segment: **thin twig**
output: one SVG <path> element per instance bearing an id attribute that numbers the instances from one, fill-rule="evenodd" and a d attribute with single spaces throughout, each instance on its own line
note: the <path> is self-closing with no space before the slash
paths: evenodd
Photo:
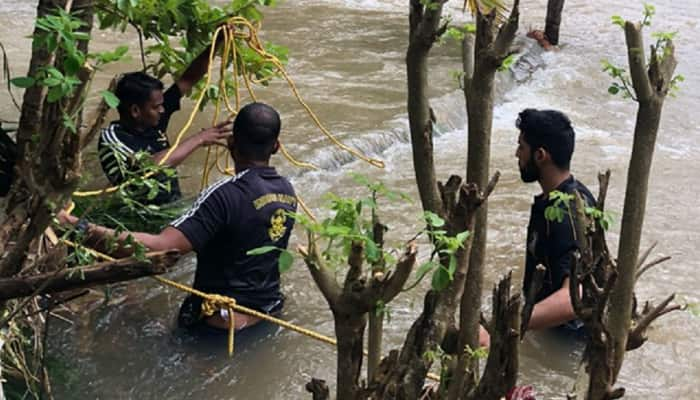
<path id="1" fill-rule="evenodd" d="M 636 270 L 639 270 L 655 247 L 657 246 L 658 242 L 654 242 L 643 254 L 639 259 L 637 263 Z"/>
<path id="2" fill-rule="evenodd" d="M 646 272 L 650 269 L 671 259 L 673 257 L 669 256 L 663 256 L 665 257 L 660 257 L 643 266 L 643 267 L 639 269 L 636 275 L 635 280 L 639 280 L 640 277 Z"/>

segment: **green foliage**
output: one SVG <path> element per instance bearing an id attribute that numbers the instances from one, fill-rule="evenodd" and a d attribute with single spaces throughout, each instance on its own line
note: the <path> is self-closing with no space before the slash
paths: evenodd
<path id="1" fill-rule="evenodd" d="M 498 68 L 498 71 L 505 71 L 509 69 L 517 59 L 517 54 L 513 53 L 506 57 Z"/>
<path id="2" fill-rule="evenodd" d="M 116 109 L 118 106 L 120 101 L 118 97 L 113 93 L 107 90 L 104 90 L 100 92 L 100 94 L 103 98 L 108 106 L 111 108 Z"/>
<path id="3" fill-rule="evenodd" d="M 375 305 L 374 312 L 376 316 L 381 317 L 384 319 L 386 319 L 387 323 L 391 323 L 391 310 L 389 306 L 382 301 L 380 299 Z"/>
<path id="4" fill-rule="evenodd" d="M 546 207 L 544 213 L 545 219 L 552 222 L 562 223 L 565 217 L 573 218 L 572 213 L 571 202 L 575 199 L 575 194 L 570 194 L 555 190 L 555 191 L 550 192 L 549 197 L 551 204 Z M 612 224 L 614 219 L 611 213 L 602 211 L 594 207 L 585 207 L 584 210 L 585 215 L 598 222 L 603 229 L 607 231 Z"/>
<path id="5" fill-rule="evenodd" d="M 420 4 L 422 4 L 426 9 L 431 10 L 436 10 L 440 8 L 442 4 L 440 1 L 430 0 L 420 0 Z"/>
<path id="6" fill-rule="evenodd" d="M 262 6 L 275 6 L 276 0 L 231 0 L 221 6 L 214 6 L 205 0 L 98 0 L 98 17 L 100 29 L 118 29 L 123 32 L 130 26 L 134 27 L 144 39 L 153 41 L 143 51 L 151 61 L 144 65 L 144 69 L 159 78 L 169 74 L 179 76 L 196 56 L 210 47 L 214 32 L 231 17 L 238 16 L 245 18 L 254 25 L 262 22 L 263 16 L 258 8 Z M 248 47 L 241 38 L 236 38 L 237 58 L 237 69 L 241 74 L 244 70 L 263 85 L 277 74 L 276 67 Z M 216 99 L 219 93 L 214 85 L 205 88 L 204 82 L 199 82 L 191 94 L 198 97 L 204 90 L 205 94 L 201 107 L 205 106 L 208 101 Z M 265 50 L 279 59 L 283 64 L 287 62 L 287 48 L 269 43 L 264 43 Z M 238 88 L 238 83 L 230 76 L 225 76 L 224 87 L 230 95 Z M 223 39 L 223 35 L 219 35 L 219 40 Z"/>
<path id="7" fill-rule="evenodd" d="M 644 6 L 643 18 L 642 23 L 643 26 L 650 26 L 651 24 L 651 20 L 655 13 L 655 8 L 652 4 L 645 3 Z"/>
<path id="8" fill-rule="evenodd" d="M 636 101 L 632 88 L 631 79 L 624 68 L 618 67 L 614 65 L 607 60 L 602 60 L 603 69 L 602 70 L 610 75 L 614 80 L 609 87 L 608 91 L 611 95 L 622 94 L 623 98 L 631 98 Z"/>
<path id="9" fill-rule="evenodd" d="M 603 71 L 608 73 L 614 80 L 608 88 L 608 92 L 612 95 L 622 94 L 623 98 L 631 98 L 636 101 L 632 87 L 631 79 L 624 69 L 616 66 L 606 60 L 602 60 Z M 650 35 L 657 41 L 652 47 L 652 52 L 660 61 L 670 54 L 672 41 L 678 32 L 655 32 Z M 651 22 L 655 12 L 655 6 L 648 4 L 644 4 L 643 19 L 640 24 L 643 26 L 651 26 Z M 675 96 L 679 88 L 679 84 L 684 81 L 683 75 L 676 75 L 672 79 L 669 85 L 671 96 Z M 611 16 L 612 23 L 619 26 L 624 29 L 626 21 L 618 15 Z M 641 49 L 634 49 L 637 51 L 644 51 Z"/>
<path id="10" fill-rule="evenodd" d="M 184 200 L 168 204 L 161 205 L 149 204 L 161 191 L 170 191 L 170 178 L 174 176 L 175 170 L 168 167 L 158 166 L 153 160 L 151 155 L 145 152 L 138 152 L 131 159 L 119 152 L 115 151 L 111 153 L 116 161 L 116 165 L 110 170 L 110 174 L 119 173 L 127 183 L 119 187 L 115 192 L 94 197 L 74 197 L 76 207 L 74 213 L 87 219 L 91 222 L 113 228 L 122 231 L 134 231 L 155 233 L 160 231 L 169 223 L 180 215 L 189 204 Z M 79 265 L 86 264 L 80 260 Z M 107 153 L 102 156 L 107 158 Z"/>
<path id="11" fill-rule="evenodd" d="M 684 307 L 685 310 L 695 317 L 700 317 L 700 303 L 687 303 Z"/>
<path id="12" fill-rule="evenodd" d="M 431 287 L 435 290 L 440 291 L 445 289 L 454 278 L 454 274 L 457 268 L 457 261 L 456 254 L 459 249 L 463 248 L 464 244 L 469 236 L 471 232 L 465 231 L 453 236 L 449 236 L 446 230 L 440 228 L 444 227 L 445 221 L 438 215 L 429 211 L 425 211 L 423 216 L 427 226 L 421 233 L 425 232 L 431 240 L 435 247 L 429 260 L 420 265 L 416 272 L 417 276 L 416 282 L 409 286 L 408 290 L 417 285 L 428 273 L 432 271 Z M 440 261 L 446 261 L 446 266 Z M 437 255 L 439 260 L 434 259 Z"/>
<path id="13" fill-rule="evenodd" d="M 611 18 L 612 23 L 621 27 L 622 28 L 624 28 L 625 24 L 625 21 L 621 16 L 617 15 L 613 15 Z"/>
<path id="14" fill-rule="evenodd" d="M 608 231 L 614 220 L 614 219 L 611 213 L 607 211 L 602 211 L 594 207 L 585 207 L 585 214 L 592 218 L 594 220 L 598 221 L 603 230 Z"/>
<path id="15" fill-rule="evenodd" d="M 28 77 L 17 77 L 10 80 L 10 83 L 15 86 L 21 88 L 26 88 L 30 87 L 34 85 L 36 81 L 34 78 Z"/>
<path id="16" fill-rule="evenodd" d="M 482 360 L 487 358 L 488 356 L 488 347 L 478 347 L 477 349 L 473 349 L 468 345 L 466 345 L 464 351 L 466 355 L 470 358 L 476 360 Z"/>
<path id="17" fill-rule="evenodd" d="M 562 223 L 566 215 L 570 216 L 571 210 L 570 202 L 574 199 L 574 195 L 555 190 L 549 193 L 548 197 L 551 203 L 550 205 L 545 208 L 544 215 L 546 220 L 551 221 L 555 221 L 559 223 Z"/>
<path id="18" fill-rule="evenodd" d="M 357 199 L 340 197 L 334 194 L 327 194 L 329 202 L 327 206 L 332 215 L 319 223 L 300 213 L 293 214 L 294 219 L 309 232 L 313 233 L 318 247 L 323 249 L 321 255 L 330 267 L 334 268 L 347 262 L 353 242 L 361 242 L 364 247 L 364 261 L 373 268 L 384 265 L 392 265 L 395 261 L 395 255 L 399 249 L 389 249 L 376 243 L 373 236 L 373 223 L 379 210 L 378 199 L 384 199 L 390 201 L 408 201 L 407 195 L 390 190 L 381 182 L 371 182 L 364 176 L 355 174 L 352 179 L 368 188 L 370 196 Z M 404 290 L 409 290 L 417 285 L 428 273 L 432 272 L 432 287 L 436 290 L 442 290 L 451 282 L 457 267 L 456 253 L 464 244 L 469 235 L 466 231 L 453 236 L 448 235 L 444 229 L 445 221 L 434 213 L 426 212 L 423 217 L 427 227 L 416 235 L 427 234 L 436 247 L 430 259 L 418 268 L 416 281 Z"/>
<path id="19" fill-rule="evenodd" d="M 437 347 L 433 350 L 426 350 L 423 354 L 423 358 L 427 361 L 431 363 L 435 362 L 442 359 L 446 354 L 443 349 L 439 346 L 435 346 Z"/>
<path id="20" fill-rule="evenodd" d="M 292 253 L 285 249 L 274 246 L 262 246 L 247 251 L 246 255 L 252 256 L 266 254 L 273 251 L 280 251 L 278 262 L 279 273 L 284 273 L 290 269 L 293 263 L 293 257 Z"/>
<path id="21" fill-rule="evenodd" d="M 460 42 L 463 40 L 466 34 L 474 34 L 476 31 L 476 25 L 473 23 L 469 23 L 459 26 L 455 26 L 453 25 L 448 27 L 443 35 L 440 39 L 448 38 Z"/>
<path id="22" fill-rule="evenodd" d="M 17 77 L 11 80 L 12 85 L 22 88 L 28 88 L 37 85 L 47 88 L 46 102 L 57 103 L 63 99 L 75 96 L 75 90 L 82 83 L 78 75 L 82 68 L 91 60 L 95 61 L 94 68 L 98 68 L 108 63 L 117 61 L 123 58 L 128 48 L 124 46 L 119 47 L 113 52 L 86 54 L 79 46 L 79 42 L 89 40 L 89 35 L 84 31 L 85 23 L 71 14 L 59 8 L 54 14 L 49 14 L 36 20 L 36 26 L 39 32 L 34 36 L 33 44 L 34 48 L 42 48 L 51 53 L 57 53 L 62 55 L 55 65 L 45 65 L 39 68 L 36 76 Z M 72 133 L 76 133 L 78 118 L 84 99 L 81 99 L 79 107 L 70 114 L 64 111 L 61 115 L 61 121 L 64 127 Z M 110 105 L 115 103 L 111 101 Z"/>

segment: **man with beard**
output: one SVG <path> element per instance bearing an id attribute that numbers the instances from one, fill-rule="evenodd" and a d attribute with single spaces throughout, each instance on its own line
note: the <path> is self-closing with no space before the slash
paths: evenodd
<path id="1" fill-rule="evenodd" d="M 575 203 L 571 201 L 568 208 L 564 207 L 564 217 L 560 220 L 548 220 L 545 216 L 545 209 L 554 205 L 549 195 L 555 191 L 571 194 L 578 192 L 590 207 L 596 203 L 589 190 L 572 175 L 569 169 L 574 148 L 575 132 L 568 117 L 559 111 L 547 110 L 525 109 L 519 115 L 515 125 L 520 131 L 516 153 L 522 180 L 527 183 L 538 181 L 543 193 L 535 196 L 532 204 L 526 244 L 526 266 L 523 288 L 526 294 L 530 292 L 535 270 L 537 265 L 543 265 L 546 269 L 541 289 L 535 294 L 535 304 L 529 324 L 529 328 L 534 330 L 552 328 L 565 331 L 583 332 L 581 322 L 577 320 L 571 301 L 569 287 L 569 276 L 571 272 L 572 254 L 577 248 L 573 223 L 574 219 L 568 217 L 575 214 Z"/>

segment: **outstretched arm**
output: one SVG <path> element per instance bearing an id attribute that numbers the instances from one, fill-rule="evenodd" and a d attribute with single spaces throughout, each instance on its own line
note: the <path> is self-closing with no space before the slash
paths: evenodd
<path id="1" fill-rule="evenodd" d="M 175 167 L 182 163 L 185 159 L 199 147 L 213 145 L 225 145 L 225 141 L 221 141 L 232 134 L 230 121 L 225 121 L 215 126 L 209 128 L 189 137 L 183 141 L 175 148 L 167 159 L 164 164 L 170 167 Z M 168 148 L 152 155 L 155 163 L 159 163 L 163 159 L 170 149 Z"/>
<path id="2" fill-rule="evenodd" d="M 185 94 L 189 92 L 196 83 L 207 73 L 210 62 L 210 48 L 208 45 L 190 64 L 175 82 L 175 83 L 179 88 L 181 93 Z M 223 35 L 219 35 L 219 40 L 217 40 L 217 48 L 222 41 Z"/>
<path id="3" fill-rule="evenodd" d="M 129 236 L 152 251 L 176 250 L 183 254 L 192 250 L 192 245 L 188 239 L 178 230 L 172 227 L 167 227 L 158 234 L 152 234 L 140 232 L 122 232 L 118 236 L 114 230 L 106 227 L 90 223 L 88 223 L 84 230 L 89 243 L 94 246 L 104 250 L 107 246 L 108 240 L 115 237 L 118 245 L 117 249 L 109 252 L 116 257 L 127 257 L 133 254 L 135 248 L 126 246 Z M 68 214 L 63 210 L 57 215 L 58 221 L 65 225 L 77 225 L 79 221 L 78 217 Z"/>
<path id="4" fill-rule="evenodd" d="M 575 312 L 571 302 L 569 287 L 569 279 L 567 276 L 564 280 L 561 288 L 535 305 L 529 323 L 529 329 L 536 330 L 550 328 L 558 326 L 576 318 Z"/>

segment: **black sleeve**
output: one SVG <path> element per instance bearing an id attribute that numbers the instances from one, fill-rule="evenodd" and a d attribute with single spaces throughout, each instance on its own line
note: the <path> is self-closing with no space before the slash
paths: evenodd
<path id="1" fill-rule="evenodd" d="M 201 193 L 190 209 L 179 218 L 171 223 L 171 226 L 179 230 L 185 235 L 192 245 L 195 251 L 199 251 L 203 249 L 209 241 L 235 218 L 231 213 L 238 209 L 237 202 L 233 193 L 225 188 L 220 187 L 229 180 L 222 180 Z"/>
<path id="2" fill-rule="evenodd" d="M 161 116 L 157 129 L 164 133 L 167 132 L 166 131 L 172 114 L 180 109 L 180 101 L 182 97 L 182 94 L 177 84 L 173 84 L 169 89 L 165 91 L 164 96 L 164 103 L 163 101 L 164 112 Z"/>
<path id="3" fill-rule="evenodd" d="M 548 227 L 548 235 L 547 257 L 552 279 L 552 284 L 556 290 L 561 287 L 565 278 L 569 276 L 571 272 L 572 258 L 573 253 L 578 247 L 576 239 L 575 228 L 573 224 L 573 217 L 576 213 L 575 206 L 572 204 L 571 216 L 567 210 L 562 221 L 547 221 Z"/>
<path id="4" fill-rule="evenodd" d="M 100 137 L 98 141 L 98 155 L 102 169 L 107 177 L 111 184 L 116 185 L 122 183 L 125 179 L 121 169 L 126 168 L 130 170 L 134 170 L 134 154 L 138 151 L 138 147 L 136 143 L 130 143 L 123 137 L 117 133 L 113 125 L 111 125 L 101 130 Z"/>

